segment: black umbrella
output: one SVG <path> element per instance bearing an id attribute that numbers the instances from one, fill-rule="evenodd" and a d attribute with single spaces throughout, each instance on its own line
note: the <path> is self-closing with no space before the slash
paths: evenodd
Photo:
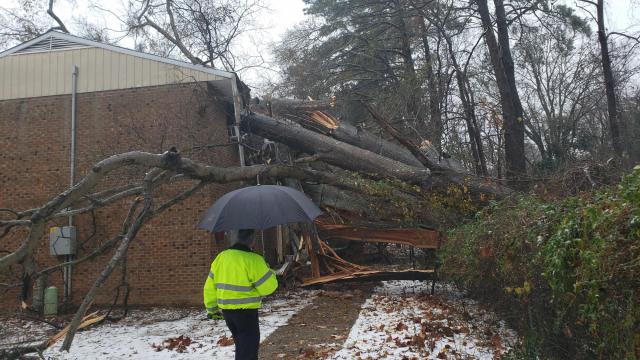
<path id="1" fill-rule="evenodd" d="M 294 189 L 285 186 L 267 185 L 257 185 L 236 190 L 224 195 L 213 204 L 206 212 L 198 227 L 214 232 L 229 230 L 248 229 L 265 229 L 280 224 L 285 224 L 299 222 L 311 222 L 323 212 L 304 194 Z"/>

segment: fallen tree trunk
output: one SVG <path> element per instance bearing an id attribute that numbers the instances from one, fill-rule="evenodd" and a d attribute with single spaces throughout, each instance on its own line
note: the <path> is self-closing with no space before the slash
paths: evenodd
<path id="1" fill-rule="evenodd" d="M 315 203 L 319 205 L 347 211 L 358 214 L 366 214 L 366 218 L 371 222 L 396 223 L 404 218 L 406 214 L 404 208 L 416 209 L 415 213 L 415 217 L 410 220 L 411 223 L 417 223 L 428 226 L 437 227 L 439 223 L 437 216 L 429 207 L 429 202 L 421 197 L 415 197 L 408 194 L 397 191 L 385 196 L 381 195 L 379 196 L 350 191 L 335 186 L 322 184 L 310 184 L 302 182 L 303 190 Z M 398 202 L 393 204 L 391 197 Z"/>
<path id="2" fill-rule="evenodd" d="M 376 175 L 382 178 L 395 178 L 411 184 L 419 184 L 429 188 L 433 186 L 442 189 L 447 189 L 449 185 L 454 184 L 464 188 L 472 193 L 492 198 L 503 198 L 514 191 L 488 178 L 479 178 L 473 175 L 441 166 L 433 167 L 437 170 L 433 172 L 424 167 L 411 166 L 375 153 L 305 128 L 292 121 L 278 120 L 265 115 L 252 113 L 244 116 L 241 125 L 242 130 L 286 145 L 299 151 L 313 155 L 313 159 L 323 161 L 347 170 Z"/>
<path id="3" fill-rule="evenodd" d="M 273 119 L 267 115 L 255 114 L 244 115 L 241 126 L 242 130 L 286 145 L 299 151 L 314 155 L 316 160 L 320 160 L 347 170 L 376 175 L 382 178 L 395 178 L 407 182 L 417 184 L 429 183 L 431 178 L 429 169 L 411 166 L 346 143 L 307 129 L 293 122 Z"/>
<path id="4" fill-rule="evenodd" d="M 425 142 L 420 147 L 421 154 L 417 156 L 405 147 L 362 129 L 357 128 L 349 123 L 337 119 L 325 111 L 331 108 L 331 103 L 325 100 L 312 101 L 271 99 L 272 107 L 259 105 L 251 108 L 262 114 L 293 121 L 308 129 L 330 136 L 336 139 L 412 166 L 422 167 L 423 163 L 418 159 L 422 156 L 426 156 L 432 163 L 461 172 L 466 172 L 463 165 L 455 160 L 440 156 L 439 152 L 432 144 Z"/>
<path id="5" fill-rule="evenodd" d="M 320 237 L 324 240 L 335 240 L 364 242 L 387 243 L 410 245 L 418 248 L 429 249 L 438 249 L 441 244 L 441 237 L 438 231 L 426 229 L 404 228 L 398 228 L 380 229 L 337 224 L 324 224 L 318 226 L 318 230 Z"/>
<path id="6" fill-rule="evenodd" d="M 84 206 L 78 210 L 72 207 L 85 200 L 85 196 L 90 193 L 107 174 L 117 169 L 136 165 L 167 170 L 204 183 L 224 183 L 252 179 L 259 175 L 263 177 L 283 178 L 288 177 L 300 179 L 312 179 L 328 183 L 339 184 L 344 179 L 317 171 L 282 165 L 260 165 L 229 168 L 205 165 L 180 156 L 177 152 L 167 152 L 163 154 L 155 154 L 135 151 L 112 156 L 97 163 L 92 167 L 88 175 L 71 188 L 57 195 L 41 207 L 34 210 L 29 221 L 24 222 L 19 225 L 29 227 L 30 232 L 16 250 L 0 258 L 0 270 L 4 269 L 13 264 L 20 263 L 24 266 L 27 273 L 31 275 L 35 273 L 34 265 L 30 258 L 43 239 L 45 223 L 61 214 L 78 214 L 102 207 L 110 202 L 103 199 L 96 199 L 91 206 Z M 0 224 L 0 231 L 3 227 L 14 226 L 10 222 L 8 225 Z M 128 196 L 135 196 L 138 192 L 131 192 Z M 345 181 L 346 186 L 352 186 L 349 182 Z M 8 235 L 3 232 L 3 236 Z"/>
<path id="7" fill-rule="evenodd" d="M 366 282 L 375 281 L 404 280 L 433 280 L 436 276 L 435 270 L 426 270 L 414 269 L 412 270 L 401 270 L 397 271 L 389 270 L 366 270 L 350 272 L 346 271 L 341 273 L 337 273 L 329 275 L 318 277 L 308 279 L 301 284 L 302 287 L 306 287 L 320 285 L 330 283 L 349 282 L 368 281 Z"/>

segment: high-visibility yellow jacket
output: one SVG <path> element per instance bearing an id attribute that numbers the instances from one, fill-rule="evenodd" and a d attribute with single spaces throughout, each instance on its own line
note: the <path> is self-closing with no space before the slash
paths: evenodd
<path id="1" fill-rule="evenodd" d="M 214 260 L 211 265 L 209 274 L 204 286 L 204 304 L 208 313 L 213 313 L 219 309 L 260 309 L 262 298 L 274 292 L 278 286 L 275 273 L 268 266 L 262 256 L 253 252 L 244 245 L 237 244 L 220 253 Z"/>

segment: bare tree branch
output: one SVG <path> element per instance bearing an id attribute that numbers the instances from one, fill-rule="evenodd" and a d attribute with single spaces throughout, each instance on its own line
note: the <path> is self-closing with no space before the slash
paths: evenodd
<path id="1" fill-rule="evenodd" d="M 57 29 L 62 31 L 66 33 L 69 33 L 69 31 L 65 25 L 59 17 L 55 14 L 53 10 L 54 0 L 49 0 L 49 6 L 47 12 L 47 14 L 51 16 L 58 24 L 57 28 L 56 26 L 51 29 Z"/>
<path id="2" fill-rule="evenodd" d="M 607 34 L 607 38 L 612 35 L 620 36 L 634 41 L 638 43 L 640 43 L 640 35 L 635 37 L 630 35 L 618 32 L 610 32 Z"/>

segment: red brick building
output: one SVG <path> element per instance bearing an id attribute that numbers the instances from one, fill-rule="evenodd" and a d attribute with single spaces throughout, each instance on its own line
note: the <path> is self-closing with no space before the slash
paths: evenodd
<path id="1" fill-rule="evenodd" d="M 114 154 L 135 150 L 160 153 L 175 145 L 185 157 L 221 166 L 239 166 L 241 156 L 237 146 L 228 146 L 230 130 L 237 121 L 240 108 L 235 74 L 189 64 L 99 43 L 56 32 L 51 32 L 0 54 L 0 208 L 23 210 L 38 207 L 70 186 L 73 96 L 75 100 L 76 135 L 75 180 L 81 179 L 93 163 Z M 203 211 L 223 193 L 232 189 L 234 185 L 210 185 L 189 199 L 164 213 L 145 226 L 131 245 L 125 267 L 119 266 L 96 299 L 97 304 L 111 303 L 118 289 L 124 293 L 123 282 L 130 289 L 129 304 L 200 304 L 202 286 L 207 275 L 210 261 L 224 244 L 215 241 L 212 235 L 195 227 Z M 131 199 L 126 199 L 91 213 L 73 218 L 77 233 L 77 259 L 87 255 L 119 233 Z M 70 279 L 71 303 L 78 304 L 112 255 L 113 251 L 73 267 Z M 99 187 L 103 190 L 141 180 L 141 170 L 130 169 L 112 175 Z M 36 258 L 40 269 L 59 264 L 65 258 L 50 255 L 48 237 L 42 239 Z M 15 249 L 25 236 L 25 230 L 16 230 L 0 241 L 0 257 Z M 0 303 L 5 310 L 18 309 L 19 288 L 0 289 Z M 161 198 L 167 199 L 193 185 L 187 181 L 176 181 L 160 188 Z M 8 271 L 0 272 L 0 284 L 20 282 L 20 267 L 16 266 Z M 47 285 L 57 286 L 62 304 L 63 271 L 56 271 L 48 277 Z M 69 220 L 63 218 L 47 226 L 65 226 Z M 0 211 L 0 219 L 11 219 L 11 213 Z"/>

